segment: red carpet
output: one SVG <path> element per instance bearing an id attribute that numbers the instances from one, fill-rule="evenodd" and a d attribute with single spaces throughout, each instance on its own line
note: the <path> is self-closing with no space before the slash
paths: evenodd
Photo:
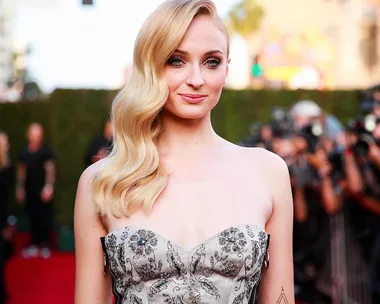
<path id="1" fill-rule="evenodd" d="M 20 254 L 20 249 L 24 247 L 27 243 L 27 236 L 23 234 L 17 236 L 16 241 L 16 253 L 9 261 L 6 272 L 7 289 L 9 297 L 7 304 L 62 304 L 70 304 L 74 302 L 74 284 L 75 264 L 74 253 L 62 253 L 53 250 L 52 256 L 48 259 L 37 258 L 29 259 L 23 259 Z"/>

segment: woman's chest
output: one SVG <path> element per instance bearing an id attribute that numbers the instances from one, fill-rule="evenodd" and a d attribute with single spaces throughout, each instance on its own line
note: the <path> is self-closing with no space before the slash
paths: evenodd
<path id="1" fill-rule="evenodd" d="M 270 190 L 263 178 L 254 173 L 247 174 L 242 170 L 209 171 L 205 170 L 199 176 L 187 173 L 170 176 L 166 187 L 154 204 L 151 212 L 147 215 L 140 210 L 127 219 L 110 219 L 109 231 L 128 225 L 147 228 L 160 233 L 186 247 L 190 247 L 204 240 L 227 227 L 244 224 L 253 224 L 265 228 L 266 223 L 270 216 L 272 203 Z"/>

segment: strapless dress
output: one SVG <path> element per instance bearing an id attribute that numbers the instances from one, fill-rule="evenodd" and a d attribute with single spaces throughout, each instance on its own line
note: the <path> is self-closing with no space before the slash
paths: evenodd
<path id="1" fill-rule="evenodd" d="M 268 250 L 270 235 L 256 225 L 245 224 L 227 228 L 192 248 L 188 249 L 178 245 L 152 230 L 132 226 L 128 226 L 111 232 L 101 239 L 104 255 L 104 263 L 105 271 L 111 271 L 113 292 L 116 299 L 116 304 L 163 304 L 200 304 L 204 303 L 233 304 L 246 304 L 255 302 L 256 294 L 262 275 L 262 269 L 269 267 L 269 257 Z"/>

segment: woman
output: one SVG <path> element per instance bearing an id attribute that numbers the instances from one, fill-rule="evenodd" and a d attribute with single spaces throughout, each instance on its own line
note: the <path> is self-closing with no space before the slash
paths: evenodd
<path id="1" fill-rule="evenodd" d="M 109 156 L 86 169 L 79 181 L 75 208 L 76 282 L 75 303 L 111 303 L 111 283 L 118 303 L 253 303 L 260 280 L 259 303 L 293 303 L 292 226 L 293 209 L 288 171 L 284 161 L 266 150 L 243 148 L 228 142 L 215 134 L 211 125 L 210 112 L 218 102 L 228 73 L 229 55 L 229 42 L 227 32 L 211 0 L 171 0 L 163 3 L 145 22 L 137 38 L 134 53 L 134 69 L 130 81 L 114 101 L 112 108 L 112 120 L 114 128 L 114 146 Z"/>

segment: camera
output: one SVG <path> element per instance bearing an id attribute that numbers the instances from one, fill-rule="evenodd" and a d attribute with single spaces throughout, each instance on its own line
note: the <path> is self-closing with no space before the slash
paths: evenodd
<path id="1" fill-rule="evenodd" d="M 362 118 L 349 122 L 348 130 L 352 132 L 357 135 L 358 140 L 353 148 L 357 155 L 361 155 L 365 156 L 368 154 L 369 146 L 372 144 L 379 144 L 372 135 L 373 130 L 375 129 L 376 125 L 380 123 L 380 119 L 370 113 Z"/>
<path id="2" fill-rule="evenodd" d="M 272 109 L 271 116 L 271 122 L 274 136 L 277 137 L 285 137 L 290 135 L 294 133 L 293 121 L 291 116 L 289 112 L 283 108 L 279 107 L 275 107 Z"/>

